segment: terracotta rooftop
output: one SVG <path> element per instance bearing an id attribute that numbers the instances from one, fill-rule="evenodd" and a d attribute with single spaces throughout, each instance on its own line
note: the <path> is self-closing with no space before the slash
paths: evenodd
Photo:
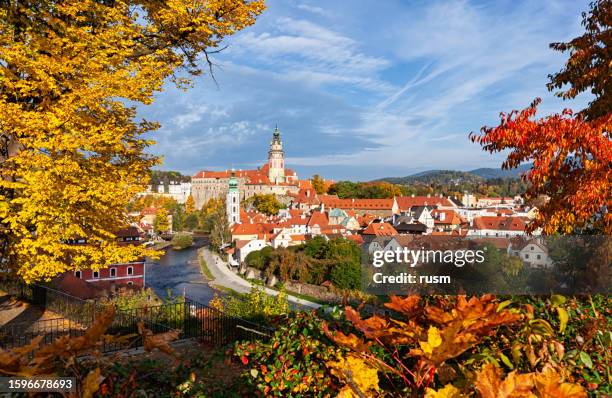
<path id="1" fill-rule="evenodd" d="M 453 205 L 452 201 L 445 197 L 433 196 L 429 197 L 425 196 L 403 196 L 401 197 L 397 197 L 395 198 L 398 205 L 400 211 L 406 211 L 415 206 L 445 206 L 452 207 Z"/>
<path id="2" fill-rule="evenodd" d="M 391 224 L 384 222 L 381 223 L 373 222 L 365 228 L 362 232 L 363 235 L 387 236 L 394 236 L 398 234 Z"/>
<path id="3" fill-rule="evenodd" d="M 481 216 L 479 217 L 475 217 L 473 221 L 473 228 L 479 230 L 491 230 L 514 231 L 524 231 L 526 227 L 525 221 L 520 217 L 509 217 L 487 216 Z"/>

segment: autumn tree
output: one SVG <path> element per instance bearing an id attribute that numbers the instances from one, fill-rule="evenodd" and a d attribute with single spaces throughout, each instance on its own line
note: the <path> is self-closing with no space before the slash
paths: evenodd
<path id="1" fill-rule="evenodd" d="M 549 200 L 541 206 L 536 220 L 528 226 L 531 231 L 541 226 L 546 233 L 562 232 L 566 233 L 587 230 L 612 234 L 612 215 L 608 212 L 612 205 L 612 142 L 610 136 L 612 129 L 612 57 L 611 46 L 612 2 L 599 0 L 592 3 L 589 13 L 583 13 L 583 25 L 586 31 L 583 35 L 568 42 L 550 44 L 553 49 L 570 54 L 565 66 L 560 72 L 550 75 L 549 90 L 561 90 L 556 94 L 564 99 L 570 99 L 587 90 L 595 97 L 586 108 L 576 113 L 568 109 L 559 114 L 555 114 L 537 119 L 536 112 L 541 99 L 536 99 L 527 109 L 501 114 L 501 124 L 496 127 L 482 127 L 480 135 L 471 134 L 471 138 L 489 152 L 510 151 L 502 168 L 514 168 L 525 162 L 533 162 L 533 167 L 522 177 L 529 185 L 525 196 L 529 200 L 545 195 Z"/>
<path id="2" fill-rule="evenodd" d="M 262 195 L 255 195 L 245 200 L 244 202 L 244 206 L 253 208 L 259 212 L 268 215 L 277 215 L 279 211 L 283 206 L 278 200 L 274 194 L 264 194 Z"/>
<path id="3" fill-rule="evenodd" d="M 162 233 L 166 232 L 170 230 L 170 224 L 168 212 L 165 208 L 161 208 L 157 210 L 153 225 L 154 231 L 157 233 Z"/>
<path id="4" fill-rule="evenodd" d="M 203 205 L 201 210 L 198 213 L 198 228 L 206 232 L 210 232 L 211 228 L 213 224 L 213 218 L 218 214 L 224 214 L 225 210 L 225 206 L 224 201 L 220 198 L 211 198 L 208 202 Z"/>
<path id="5" fill-rule="evenodd" d="M 193 195 L 189 195 L 185 203 L 185 212 L 188 214 L 192 214 L 195 210 L 195 202 L 192 196 Z"/>
<path id="6" fill-rule="evenodd" d="M 34 0 L 30 1 L 3 1 L 0 6 L 0 177 L 0 255 L 9 269 L 28 281 L 48 279 L 59 273 L 76 268 L 98 269 L 111 263 L 129 261 L 150 253 L 137 246 L 119 246 L 114 234 L 127 223 L 126 206 L 135 193 L 145 190 L 150 168 L 159 161 L 144 151 L 153 143 L 142 135 L 159 127 L 156 123 L 136 119 L 136 104 L 151 104 L 155 94 L 168 78 L 184 89 L 191 83 L 185 76 L 200 74 L 198 60 L 209 61 L 209 55 L 218 50 L 224 38 L 252 24 L 264 8 L 263 0 L 169 1 Z M 79 246 L 66 244 L 70 238 L 87 236 L 92 244 Z"/>
<path id="7" fill-rule="evenodd" d="M 325 194 L 327 191 L 327 186 L 324 179 L 319 175 L 315 174 L 312 178 L 311 180 L 312 186 L 316 193 L 319 194 Z"/>

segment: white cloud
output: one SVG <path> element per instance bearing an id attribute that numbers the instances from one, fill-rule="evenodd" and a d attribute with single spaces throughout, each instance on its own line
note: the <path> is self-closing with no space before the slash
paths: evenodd
<path id="1" fill-rule="evenodd" d="M 249 57 L 256 59 L 259 63 L 284 74 L 286 78 L 312 85 L 336 84 L 353 85 L 366 90 L 392 90 L 392 85 L 381 80 L 377 75 L 391 64 L 386 58 L 367 55 L 359 49 L 358 42 L 337 32 L 306 20 L 283 17 L 277 19 L 274 30 L 261 33 L 247 32 L 239 36 L 233 41 L 232 58 Z"/>
<path id="2" fill-rule="evenodd" d="M 327 15 L 327 13 L 323 8 L 309 5 L 307 4 L 298 4 L 296 7 L 301 10 L 302 10 L 315 14 L 323 16 Z"/>
<path id="3" fill-rule="evenodd" d="M 216 119 L 227 116 L 227 110 L 224 109 L 218 106 L 211 106 L 204 104 L 198 105 L 187 105 L 187 112 L 179 114 L 171 118 L 171 121 L 175 127 L 181 130 L 201 121 L 206 115 L 211 119 Z"/>

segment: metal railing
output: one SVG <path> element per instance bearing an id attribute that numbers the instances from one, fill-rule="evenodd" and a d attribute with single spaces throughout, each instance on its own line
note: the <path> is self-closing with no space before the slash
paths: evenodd
<path id="1" fill-rule="evenodd" d="M 229 315 L 200 303 L 187 298 L 181 302 L 118 310 L 113 321 L 106 334 L 118 337 L 104 340 L 101 349 L 103 353 L 142 346 L 142 338 L 138 331 L 138 323 L 142 321 L 146 328 L 157 334 L 173 330 L 180 330 L 179 339 L 196 338 L 204 342 L 217 346 L 225 345 L 235 341 L 259 339 L 266 339 L 274 333 L 272 328 Z M 43 344 L 48 344 L 56 338 L 64 335 L 79 336 L 92 324 L 97 313 L 104 310 L 104 305 L 93 301 L 84 300 L 44 286 L 13 283 L 9 286 L 6 282 L 0 281 L 0 289 L 23 300 L 28 301 L 45 309 L 50 310 L 65 318 L 42 320 L 26 323 L 11 324 L 0 327 L 0 347 L 5 349 L 25 345 L 38 335 L 44 335 Z"/>

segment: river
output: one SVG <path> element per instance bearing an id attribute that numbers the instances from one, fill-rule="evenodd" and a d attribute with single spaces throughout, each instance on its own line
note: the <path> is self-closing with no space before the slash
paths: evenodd
<path id="1" fill-rule="evenodd" d="M 201 238 L 196 238 L 192 247 L 181 250 L 175 250 L 169 247 L 164 255 L 158 260 L 147 260 L 146 267 L 146 287 L 151 287 L 159 297 L 166 297 L 169 288 L 173 295 L 180 295 L 184 294 L 190 298 L 203 304 L 207 304 L 213 296 L 215 292 L 207 283 L 201 273 L 199 262 L 197 256 L 197 250 L 205 244 L 205 240 Z"/>

